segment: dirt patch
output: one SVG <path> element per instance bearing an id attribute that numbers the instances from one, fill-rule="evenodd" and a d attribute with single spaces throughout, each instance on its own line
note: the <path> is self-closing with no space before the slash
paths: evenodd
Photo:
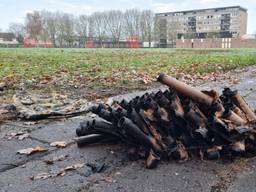
<path id="1" fill-rule="evenodd" d="M 238 177 L 239 173 L 240 173 L 245 169 L 248 167 L 248 159 L 238 159 L 226 169 L 221 172 L 217 173 L 218 177 L 218 179 L 216 183 L 211 187 L 211 192 L 223 192 L 227 191 L 232 184 Z"/>

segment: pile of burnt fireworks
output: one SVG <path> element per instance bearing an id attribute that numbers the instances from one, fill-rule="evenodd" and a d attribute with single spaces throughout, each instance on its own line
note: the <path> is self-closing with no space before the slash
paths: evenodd
<path id="1" fill-rule="evenodd" d="M 146 168 L 154 168 L 161 159 L 168 159 L 173 158 L 182 161 L 186 161 L 194 154 L 198 155 L 202 158 L 212 159 L 216 159 L 226 155 L 241 155 L 243 156 L 256 154 L 256 140 L 255 123 L 256 117 L 254 113 L 237 91 L 232 91 L 227 87 L 219 97 L 217 91 L 201 92 L 175 79 L 162 74 L 158 79 L 162 83 L 169 86 L 170 90 L 149 93 L 136 97 L 129 101 L 123 100 L 120 102 L 116 102 L 111 106 L 100 104 L 91 108 L 91 112 L 96 114 L 100 117 L 82 123 L 76 132 L 79 137 L 78 141 L 78 146 L 82 146 L 95 143 L 99 143 L 103 141 L 119 140 L 127 144 L 130 148 L 128 152 L 129 157 L 135 160 L 142 158 L 146 158 Z"/>

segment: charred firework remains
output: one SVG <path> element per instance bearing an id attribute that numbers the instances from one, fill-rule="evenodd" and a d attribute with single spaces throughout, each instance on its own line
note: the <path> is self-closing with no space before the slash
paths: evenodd
<path id="1" fill-rule="evenodd" d="M 91 111 L 101 117 L 81 123 L 80 127 L 75 131 L 80 138 L 77 140 L 78 146 L 83 146 L 104 141 L 119 140 L 127 144 L 130 148 L 128 152 L 129 157 L 134 160 L 142 158 L 146 158 L 146 168 L 154 168 L 161 159 L 168 159 L 173 158 L 182 161 L 186 161 L 194 154 L 198 155 L 202 158 L 212 159 L 216 159 L 226 155 L 240 155 L 244 156 L 256 154 L 256 138 L 255 125 L 256 117 L 254 113 L 237 91 L 232 91 L 228 88 L 224 89 L 221 95 L 214 91 L 199 91 L 171 77 L 161 74 L 157 80 L 171 88 L 163 92 L 159 91 L 156 93 L 147 93 L 140 97 L 136 97 L 128 102 L 124 100 L 109 106 L 102 104 L 92 107 Z"/>

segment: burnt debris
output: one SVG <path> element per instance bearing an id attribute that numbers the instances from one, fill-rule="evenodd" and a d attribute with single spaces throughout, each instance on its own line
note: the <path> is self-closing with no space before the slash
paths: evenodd
<path id="1" fill-rule="evenodd" d="M 91 108 L 91 112 L 96 113 L 99 117 L 82 123 L 76 132 L 79 137 L 77 141 L 79 147 L 92 144 L 119 140 L 129 146 L 128 156 L 131 160 L 146 159 L 146 168 L 155 168 L 161 159 L 175 159 L 182 163 L 195 155 L 205 159 L 218 159 L 223 156 L 229 155 L 252 156 L 256 155 L 256 134 L 255 130 L 256 126 L 256 115 L 237 91 L 233 91 L 228 88 L 224 89 L 221 96 L 215 91 L 200 91 L 189 86 L 171 77 L 162 74 L 158 77 L 158 81 L 170 87 L 168 90 L 149 93 L 146 93 L 140 97 L 136 97 L 129 101 L 124 100 L 120 102 L 116 102 L 111 106 L 100 104 Z"/>

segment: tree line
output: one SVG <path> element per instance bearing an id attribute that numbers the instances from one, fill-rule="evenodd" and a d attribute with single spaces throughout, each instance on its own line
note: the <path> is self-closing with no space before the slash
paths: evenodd
<path id="1" fill-rule="evenodd" d="M 83 15 L 75 16 L 71 14 L 59 12 L 41 11 L 36 11 L 26 14 L 25 23 L 11 23 L 8 30 L 9 32 L 13 32 L 21 44 L 25 36 L 31 38 L 39 40 L 49 40 L 53 43 L 55 47 L 70 47 L 74 46 L 74 42 L 78 40 L 83 44 L 85 43 L 87 39 L 92 38 L 96 39 L 101 44 L 104 40 L 111 39 L 114 43 L 131 36 L 138 36 L 141 41 L 151 43 L 154 39 L 154 27 L 155 19 L 153 11 L 149 10 L 129 9 L 125 11 L 114 10 L 99 12 L 95 12 L 90 15 Z"/>

